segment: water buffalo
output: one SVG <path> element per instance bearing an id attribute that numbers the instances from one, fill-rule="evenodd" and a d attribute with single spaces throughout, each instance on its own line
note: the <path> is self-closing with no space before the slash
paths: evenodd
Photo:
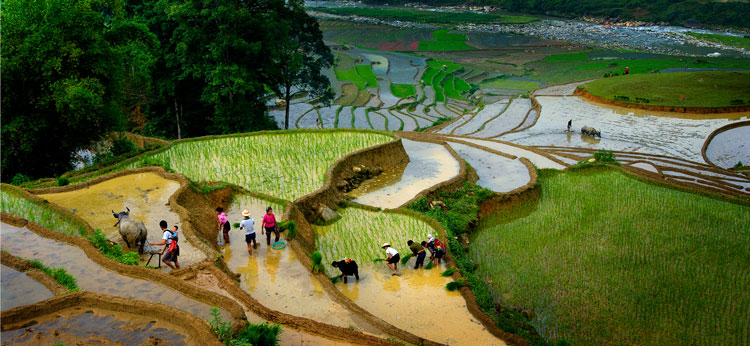
<path id="1" fill-rule="evenodd" d="M 139 254 L 142 254 L 144 250 L 144 246 L 147 240 L 147 230 L 144 224 L 140 221 L 134 220 L 129 217 L 130 210 L 126 207 L 127 211 L 116 213 L 112 211 L 114 217 L 119 220 L 113 226 L 119 226 L 119 232 L 129 249 L 131 242 L 138 247 Z"/>
<path id="2" fill-rule="evenodd" d="M 592 127 L 587 126 L 583 126 L 581 129 L 581 133 L 585 135 L 593 136 L 597 136 L 601 139 L 601 135 L 599 131 Z"/>

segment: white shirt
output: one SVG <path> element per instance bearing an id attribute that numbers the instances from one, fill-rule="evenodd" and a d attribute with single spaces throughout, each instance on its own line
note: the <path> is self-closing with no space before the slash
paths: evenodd
<path id="1" fill-rule="evenodd" d="M 386 254 L 390 254 L 392 258 L 393 257 L 397 255 L 398 255 L 398 251 L 396 250 L 392 247 L 388 247 L 385 251 L 386 251 Z"/>
<path id="2" fill-rule="evenodd" d="M 166 245 L 170 245 L 172 241 L 171 236 L 171 231 L 167 230 L 164 230 L 162 239 L 166 240 Z"/>
<path id="3" fill-rule="evenodd" d="M 243 219 L 240 223 L 240 229 L 244 230 L 246 235 L 250 234 L 255 233 L 254 224 L 254 219 L 250 218 L 246 219 Z"/>

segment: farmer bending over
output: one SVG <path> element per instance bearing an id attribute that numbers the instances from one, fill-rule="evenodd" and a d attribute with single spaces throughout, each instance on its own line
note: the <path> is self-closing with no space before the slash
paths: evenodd
<path id="1" fill-rule="evenodd" d="M 334 267 L 339 269 L 342 274 L 340 275 L 343 279 L 344 283 L 347 283 L 347 276 L 354 275 L 357 281 L 359 281 L 358 266 L 356 262 L 348 258 L 343 259 L 345 260 L 338 261 L 334 261 L 330 264 Z"/>
<path id="2" fill-rule="evenodd" d="M 414 256 L 416 256 L 416 261 L 414 269 L 417 269 L 423 266 L 423 263 L 426 256 L 426 252 L 423 246 L 410 240 L 409 239 L 407 243 Z"/>
<path id="3" fill-rule="evenodd" d="M 397 275 L 397 266 L 400 259 L 400 255 L 399 255 L 398 251 L 391 247 L 389 243 L 384 243 L 382 247 L 385 251 L 387 256 L 386 260 L 386 264 L 388 268 L 392 270 L 392 275 Z"/>

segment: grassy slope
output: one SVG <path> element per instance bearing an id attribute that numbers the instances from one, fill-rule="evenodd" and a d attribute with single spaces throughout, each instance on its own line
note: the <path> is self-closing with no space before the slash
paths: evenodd
<path id="1" fill-rule="evenodd" d="M 540 175 L 541 195 L 539 202 L 531 202 L 485 219 L 470 248 L 470 255 L 479 266 L 479 272 L 492 287 L 496 298 L 504 305 L 533 310 L 537 314 L 534 323 L 539 331 L 547 336 L 563 337 L 575 344 L 588 345 L 631 344 L 738 344 L 749 338 L 747 325 L 750 314 L 750 278 L 747 274 L 747 265 L 750 261 L 750 208 L 642 182 L 617 171 L 586 170 L 563 173 L 545 171 Z"/>
<path id="2" fill-rule="evenodd" d="M 742 100 L 742 104 L 750 104 L 750 72 L 688 72 L 684 73 L 668 73 L 631 75 L 600 79 L 583 85 L 584 89 L 594 95 L 608 99 L 614 99 L 614 96 L 626 96 L 630 98 L 630 102 L 635 102 L 637 98 L 647 98 L 650 105 L 666 105 L 704 107 L 717 107 L 733 105 L 732 100 Z M 684 101 L 680 97 L 684 95 Z"/>
<path id="3" fill-rule="evenodd" d="M 619 58 L 603 60 L 589 58 L 584 54 L 567 54 L 553 55 L 539 61 L 531 62 L 524 65 L 526 72 L 531 78 L 540 80 L 550 84 L 568 83 L 572 81 L 596 78 L 600 78 L 606 73 L 611 72 L 621 74 L 626 67 L 630 67 L 630 75 L 648 73 L 653 70 L 657 71 L 669 68 L 682 68 L 686 67 L 693 68 L 750 68 L 750 59 L 726 58 L 722 57 L 718 58 L 693 58 L 662 56 L 657 58 L 639 59 L 625 59 Z"/>
<path id="4" fill-rule="evenodd" d="M 349 81 L 355 84 L 360 90 L 365 89 L 367 85 L 367 81 L 361 78 L 356 69 L 336 69 L 335 72 L 336 78 L 341 81 Z"/>
<path id="5" fill-rule="evenodd" d="M 750 38 L 733 36 L 712 34 L 705 34 L 690 32 L 686 33 L 690 35 L 710 42 L 719 43 L 724 45 L 745 48 L 746 50 L 750 50 Z"/>
<path id="6" fill-rule="evenodd" d="M 366 82 L 366 87 L 372 87 L 377 88 L 377 77 L 372 70 L 372 67 L 369 65 L 356 65 L 355 69 L 360 78 Z"/>

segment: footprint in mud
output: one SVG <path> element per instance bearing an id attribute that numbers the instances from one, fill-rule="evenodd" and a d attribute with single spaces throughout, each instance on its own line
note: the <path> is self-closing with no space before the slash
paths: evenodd
<path id="1" fill-rule="evenodd" d="M 140 194 L 140 196 L 144 199 L 147 204 L 149 199 L 148 196 L 150 192 L 160 189 L 157 187 L 146 189 L 145 190 L 140 188 L 141 187 L 136 187 L 136 189 Z"/>
<path id="2" fill-rule="evenodd" d="M 110 192 L 104 192 L 100 194 L 103 196 L 104 196 L 109 199 L 120 199 L 124 197 L 123 195 L 115 195 L 114 193 Z"/>

